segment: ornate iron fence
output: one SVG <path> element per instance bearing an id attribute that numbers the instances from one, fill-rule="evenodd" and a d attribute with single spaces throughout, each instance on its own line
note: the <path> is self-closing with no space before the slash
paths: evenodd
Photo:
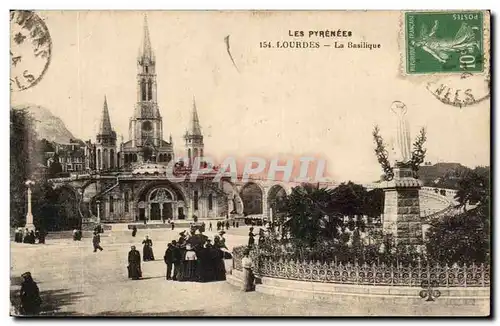
<path id="1" fill-rule="evenodd" d="M 279 259 L 259 256 L 254 250 L 250 253 L 256 267 L 255 272 L 256 276 L 315 282 L 370 285 L 421 287 L 423 281 L 432 282 L 441 287 L 490 287 L 490 266 L 485 264 L 477 265 L 434 265 L 419 263 L 412 266 L 376 264 L 371 265 L 365 264 L 361 265 L 353 264 L 309 262 Z M 242 271 L 241 260 L 243 251 L 235 249 L 233 253 L 233 268 Z"/>

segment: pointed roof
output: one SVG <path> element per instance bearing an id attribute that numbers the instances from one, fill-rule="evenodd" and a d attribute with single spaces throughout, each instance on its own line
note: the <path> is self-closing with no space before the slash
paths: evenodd
<path id="1" fill-rule="evenodd" d="M 202 134 L 198 116 L 195 99 L 193 96 L 193 105 L 192 114 L 191 127 L 189 131 L 191 135 L 200 136 L 202 136 Z"/>
<path id="2" fill-rule="evenodd" d="M 154 55 L 152 50 L 149 31 L 147 19 L 147 15 L 144 15 L 143 36 L 143 40 L 142 47 L 140 50 L 140 54 L 139 54 L 141 58 L 148 58 L 152 60 L 154 59 Z"/>
<path id="3" fill-rule="evenodd" d="M 106 95 L 104 99 L 104 104 L 102 112 L 101 117 L 100 125 L 98 134 L 101 135 L 112 135 L 113 133 L 110 120 Z"/>

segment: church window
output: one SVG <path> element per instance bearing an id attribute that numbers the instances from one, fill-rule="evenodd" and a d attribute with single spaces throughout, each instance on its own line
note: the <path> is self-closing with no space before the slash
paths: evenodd
<path id="1" fill-rule="evenodd" d="M 198 210 L 198 191 L 194 191 L 194 200 L 193 198 L 194 204 L 194 210 Z"/>
<path id="2" fill-rule="evenodd" d="M 114 212 L 114 200 L 113 196 L 110 196 L 109 199 L 109 212 L 112 213 Z"/>
<path id="3" fill-rule="evenodd" d="M 150 79 L 148 82 L 148 100 L 152 100 L 152 82 Z"/>
<path id="4" fill-rule="evenodd" d="M 208 209 L 211 210 L 213 209 L 213 195 L 211 194 L 209 194 L 208 199 Z"/>
<path id="5" fill-rule="evenodd" d="M 125 201 L 124 206 L 125 204 L 124 209 L 125 213 L 128 213 L 129 211 L 129 193 L 127 192 L 125 192 L 124 197 L 124 203 Z"/>
<path id="6" fill-rule="evenodd" d="M 146 101 L 146 81 L 143 79 L 141 82 L 141 101 Z"/>
<path id="7" fill-rule="evenodd" d="M 145 72 L 147 75 L 148 71 L 148 67 L 146 64 L 145 68 Z"/>

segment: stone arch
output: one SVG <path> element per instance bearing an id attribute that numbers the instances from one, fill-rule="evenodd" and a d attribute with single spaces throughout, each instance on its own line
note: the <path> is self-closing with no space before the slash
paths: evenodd
<path id="1" fill-rule="evenodd" d="M 243 213 L 246 215 L 260 215 L 264 213 L 263 209 L 264 203 L 264 197 L 265 193 L 262 186 L 254 182 L 248 182 L 244 184 L 240 191 L 240 196 L 243 202 Z"/>
<path id="2" fill-rule="evenodd" d="M 171 182 L 167 180 L 163 180 L 158 182 L 152 182 L 148 183 L 139 189 L 134 205 L 137 207 L 137 220 L 162 220 L 171 218 L 176 219 L 182 217 L 181 214 L 185 216 L 187 212 L 188 206 L 187 196 L 185 191 L 179 184 Z M 155 200 L 151 197 L 160 190 L 165 194 L 161 196 L 163 200 Z"/>
<path id="3" fill-rule="evenodd" d="M 280 199 L 281 199 L 285 198 L 288 194 L 285 187 L 283 185 L 279 184 L 274 184 L 268 189 L 266 199 L 267 197 L 267 216 L 268 216 L 270 220 L 274 220 L 277 212 L 276 206 Z"/>

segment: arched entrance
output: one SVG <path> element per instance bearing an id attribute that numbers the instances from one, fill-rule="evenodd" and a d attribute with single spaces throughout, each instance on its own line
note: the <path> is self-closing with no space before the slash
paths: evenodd
<path id="1" fill-rule="evenodd" d="M 244 185 L 240 192 L 240 196 L 243 202 L 243 211 L 244 215 L 258 215 L 263 214 L 263 192 L 261 188 L 256 184 L 251 182 Z"/>
<path id="2" fill-rule="evenodd" d="M 285 189 L 280 185 L 274 185 L 269 189 L 267 197 L 267 207 L 268 213 L 267 215 L 271 221 L 275 221 L 277 216 L 279 214 L 278 210 L 278 206 L 281 200 L 285 198 L 287 194 Z"/>
<path id="3" fill-rule="evenodd" d="M 184 218 L 187 210 L 183 193 L 171 185 L 166 184 L 157 185 L 145 190 L 139 198 L 137 205 L 137 214 L 136 219 L 140 221 L 158 221 L 163 222 L 169 219 L 175 220 Z"/>

